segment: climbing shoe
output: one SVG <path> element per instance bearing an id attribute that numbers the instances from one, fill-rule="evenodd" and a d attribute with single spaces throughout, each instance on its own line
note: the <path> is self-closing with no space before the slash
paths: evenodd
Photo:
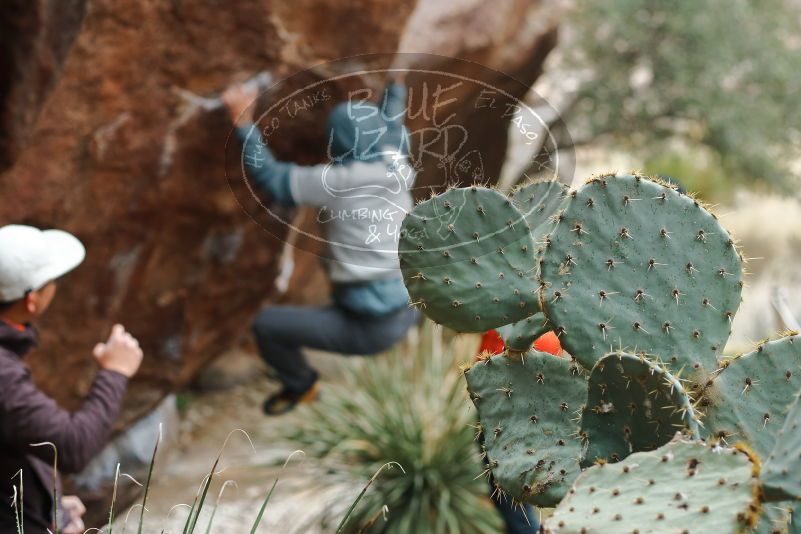
<path id="1" fill-rule="evenodd" d="M 264 413 L 269 416 L 273 416 L 285 414 L 295 408 L 298 404 L 315 402 L 319 394 L 319 383 L 315 382 L 311 387 L 304 392 L 299 394 L 288 391 L 284 389 L 277 393 L 269 397 L 264 401 L 263 408 Z"/>

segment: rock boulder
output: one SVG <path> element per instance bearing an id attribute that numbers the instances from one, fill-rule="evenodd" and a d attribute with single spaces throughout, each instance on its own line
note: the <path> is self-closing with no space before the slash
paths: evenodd
<path id="1" fill-rule="evenodd" d="M 234 196 L 225 173 L 235 172 L 225 154 L 231 126 L 222 110 L 204 107 L 196 95 L 213 97 L 234 81 L 266 70 L 277 80 L 319 63 L 350 55 L 407 52 L 435 53 L 481 63 L 507 74 L 494 76 L 469 63 L 429 57 L 409 79 L 411 87 L 436 78 L 430 71 L 451 69 L 465 76 L 478 76 L 520 98 L 540 73 L 546 56 L 555 44 L 557 1 L 514 0 L 441 2 L 437 0 L 298 0 L 290 3 L 267 0 L 92 0 L 12 0 L 0 7 L 0 137 L 0 225 L 14 222 L 67 229 L 82 238 L 88 249 L 87 261 L 62 281 L 54 306 L 42 322 L 43 345 L 30 359 L 37 381 L 63 404 L 74 408 L 87 391 L 96 370 L 89 351 L 119 320 L 139 338 L 147 355 L 142 370 L 130 386 L 121 428 L 149 412 L 167 393 L 186 385 L 203 365 L 235 343 L 246 331 L 254 313 L 264 301 L 320 302 L 328 295 L 317 263 L 313 239 L 288 236 L 286 228 L 269 219 L 255 225 Z M 459 99 L 448 108 L 471 135 L 465 150 L 482 147 L 484 177 L 492 182 L 504 160 L 509 117 L 476 113 L 476 86 L 459 89 Z M 281 157 L 311 164 L 323 158 L 322 116 L 299 119 L 275 148 Z M 446 178 L 431 159 L 423 164 L 420 186 L 441 186 Z M 287 240 L 295 242 L 294 274 L 275 285 L 288 254 Z M 287 211 L 284 215 L 311 232 L 314 228 L 314 214 Z M 392 55 L 368 56 L 369 68 L 388 68 Z M 324 66 L 297 76 L 301 82 L 326 73 Z M 349 86 L 332 81 L 334 97 L 341 97 Z"/>

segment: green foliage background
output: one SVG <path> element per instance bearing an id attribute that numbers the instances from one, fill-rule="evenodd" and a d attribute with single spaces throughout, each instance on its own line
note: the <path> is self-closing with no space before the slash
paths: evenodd
<path id="1" fill-rule="evenodd" d="M 710 149 L 719 155 L 722 167 L 732 180 L 789 189 L 794 165 L 801 154 L 801 38 L 801 9 L 789 0 L 577 0 L 569 24 L 572 36 L 566 47 L 566 63 L 580 75 L 581 82 L 577 100 L 567 116 L 572 130 L 588 133 L 591 138 L 607 134 L 628 145 L 620 148 L 644 149 L 650 158 L 662 157 L 666 140 L 677 136 Z"/>

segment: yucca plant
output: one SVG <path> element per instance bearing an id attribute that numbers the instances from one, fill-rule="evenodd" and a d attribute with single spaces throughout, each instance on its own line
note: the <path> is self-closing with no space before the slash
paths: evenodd
<path id="1" fill-rule="evenodd" d="M 304 407 L 296 425 L 288 431 L 288 438 L 323 466 L 331 465 L 345 477 L 367 480 L 387 462 L 397 462 L 402 468 L 385 469 L 373 483 L 351 515 L 345 530 L 349 532 L 392 533 L 473 533 L 498 532 L 499 521 L 488 498 L 488 483 L 479 475 L 483 470 L 475 438 L 475 414 L 465 408 L 466 394 L 458 368 L 459 359 L 467 359 L 474 350 L 475 338 L 456 337 L 444 346 L 441 329 L 427 322 L 419 333 L 387 354 L 370 359 L 347 373 L 344 383 L 328 388 L 318 403 Z"/>

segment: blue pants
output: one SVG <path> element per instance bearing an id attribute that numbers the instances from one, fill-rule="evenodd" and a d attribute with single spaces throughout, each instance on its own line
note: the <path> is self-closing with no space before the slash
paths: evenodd
<path id="1" fill-rule="evenodd" d="M 505 525 L 507 534 L 536 534 L 539 530 L 539 521 L 535 509 L 526 503 L 522 508 L 513 506 L 511 497 L 502 498 L 499 492 L 495 492 L 494 483 L 490 479 L 490 486 L 492 493 L 492 500 L 496 508 L 501 515 Z"/>
<path id="2" fill-rule="evenodd" d="M 322 307 L 272 306 L 263 309 L 258 315 L 253 325 L 253 330 L 261 356 L 276 372 L 286 391 L 301 395 L 317 380 L 318 374 L 308 363 L 301 351 L 303 347 L 350 355 L 371 355 L 384 351 L 403 338 L 411 326 L 417 321 L 418 312 L 412 308 L 404 307 L 395 312 L 380 316 L 367 316 L 353 313 L 334 304 Z"/>
<path id="3" fill-rule="evenodd" d="M 489 485 L 491 494 L 491 498 L 496 509 L 502 517 L 506 530 L 506 534 L 537 534 L 539 531 L 539 521 L 535 510 L 532 506 L 525 504 L 521 507 L 517 507 L 513 505 L 511 497 L 503 497 L 499 491 L 496 491 L 494 478 L 490 474 L 489 479 Z M 488 459 L 486 455 L 483 458 L 485 468 L 489 467 Z"/>

